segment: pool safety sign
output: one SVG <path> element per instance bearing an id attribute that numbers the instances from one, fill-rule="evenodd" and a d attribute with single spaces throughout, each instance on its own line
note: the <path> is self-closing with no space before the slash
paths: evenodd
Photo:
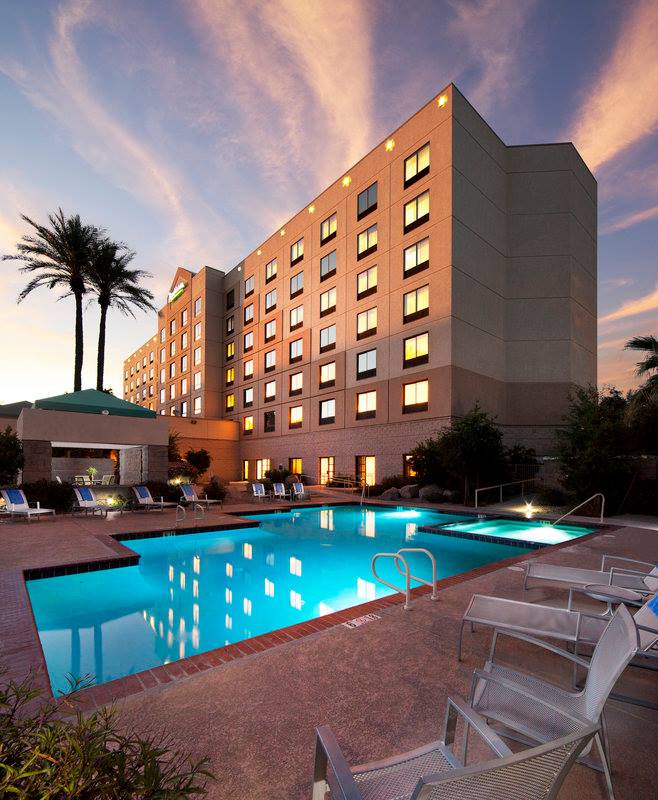
<path id="1" fill-rule="evenodd" d="M 349 628 L 356 628 L 373 621 L 380 619 L 380 616 L 373 613 L 370 613 L 354 619 L 343 623 L 343 626 Z"/>

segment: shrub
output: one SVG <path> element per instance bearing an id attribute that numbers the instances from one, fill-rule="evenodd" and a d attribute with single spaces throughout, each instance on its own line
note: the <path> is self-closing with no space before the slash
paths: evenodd
<path id="1" fill-rule="evenodd" d="M 188 450 L 185 455 L 185 459 L 188 464 L 195 472 L 197 478 L 208 470 L 212 461 L 212 458 L 207 450 L 202 448 L 198 450 Z"/>
<path id="2" fill-rule="evenodd" d="M 61 483 L 43 479 L 38 481 L 30 483 L 25 483 L 21 486 L 29 503 L 35 503 L 39 502 L 42 507 L 53 509 L 57 512 L 62 513 L 70 511 L 73 505 L 74 499 L 74 492 L 71 484 L 65 482 Z"/>
<path id="3" fill-rule="evenodd" d="M 0 431 L 0 486 L 13 485 L 16 480 L 18 472 L 22 469 L 24 462 L 23 449 L 21 440 L 15 434 L 11 427 L 7 426 L 4 431 Z"/>
<path id="4" fill-rule="evenodd" d="M 107 707 L 85 714 L 78 707 L 75 692 L 63 701 L 66 718 L 53 701 L 37 705 L 40 692 L 27 680 L 21 683 L 1 681 L 0 686 L 0 796 L 22 798 L 88 798 L 96 800 L 144 800 L 149 797 L 164 800 L 186 800 L 207 795 L 206 781 L 213 777 L 207 769 L 207 759 L 192 761 L 189 756 L 173 750 L 171 737 L 163 734 L 142 736 L 131 730 L 124 732 L 119 729 L 115 707 Z"/>
<path id="5" fill-rule="evenodd" d="M 380 489 L 380 493 L 390 488 L 399 488 L 416 482 L 416 478 L 408 478 L 402 475 L 393 475 L 382 478 L 379 484 Z M 372 486 L 371 488 L 371 494 L 372 492 Z"/>
<path id="6" fill-rule="evenodd" d="M 213 500 L 220 500 L 223 502 L 227 493 L 226 487 L 214 476 L 204 487 L 204 491 L 208 499 Z"/>
<path id="7" fill-rule="evenodd" d="M 289 469 L 283 468 L 278 469 L 273 469 L 266 471 L 265 475 L 265 479 L 271 483 L 279 482 L 286 483 L 288 479 L 292 478 L 292 474 Z"/>
<path id="8" fill-rule="evenodd" d="M 159 501 L 160 497 L 163 497 L 166 502 L 179 502 L 182 493 L 179 486 L 159 481 L 147 481 L 145 484 L 149 490 L 154 500 Z"/>
<path id="9" fill-rule="evenodd" d="M 190 483 L 195 481 L 198 475 L 197 471 L 184 461 L 180 461 L 172 465 L 170 465 L 168 469 L 168 478 L 170 481 L 174 481 Z"/>

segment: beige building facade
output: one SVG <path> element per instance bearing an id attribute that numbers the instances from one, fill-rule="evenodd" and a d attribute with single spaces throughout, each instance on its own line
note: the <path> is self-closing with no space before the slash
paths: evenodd
<path id="1" fill-rule="evenodd" d="M 416 444 L 478 403 L 498 418 L 507 442 L 534 446 L 540 454 L 549 453 L 572 386 L 596 383 L 596 182 L 571 143 L 507 147 L 454 86 L 450 85 L 226 274 L 205 268 L 195 275 L 180 269 L 172 282 L 172 295 L 183 282 L 187 288 L 160 312 L 155 358 L 159 383 L 136 403 L 155 397 L 159 413 L 231 419 L 239 430 L 237 451 L 241 477 L 259 477 L 270 466 L 283 465 L 321 481 L 335 474 L 363 477 L 372 482 L 405 471 L 405 457 Z M 182 390 L 170 398 L 171 364 L 169 327 L 189 286 L 187 303 L 201 296 L 204 318 L 203 374 L 200 407 L 193 390 L 185 407 Z M 140 350 L 125 363 L 124 398 L 131 399 L 131 383 L 147 352 Z"/>

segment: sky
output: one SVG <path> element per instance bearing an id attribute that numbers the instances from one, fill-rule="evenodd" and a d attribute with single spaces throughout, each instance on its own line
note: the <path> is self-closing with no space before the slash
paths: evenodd
<path id="1" fill-rule="evenodd" d="M 59 207 L 103 228 L 138 252 L 133 265 L 154 273 L 147 285 L 162 305 L 176 266 L 198 269 L 206 264 L 226 271 L 452 80 L 508 144 L 572 140 L 599 183 L 599 384 L 633 387 L 636 356 L 622 350 L 629 336 L 658 333 L 658 0 L 649 0 L 337 0 L 238 0 L 0 0 L 0 254 L 11 253 L 26 229 L 20 213 L 41 221 Z M 19 348 L 0 384 L 0 403 L 48 396 L 72 389 L 74 303 L 42 289 L 18 305 L 15 299 L 26 280 L 13 261 L 4 261 L 0 313 L 4 341 Z M 154 333 L 153 316 L 124 317 L 110 313 L 105 383 L 121 396 L 122 359 Z M 86 313 L 83 387 L 94 386 L 98 313 L 92 301 Z"/>

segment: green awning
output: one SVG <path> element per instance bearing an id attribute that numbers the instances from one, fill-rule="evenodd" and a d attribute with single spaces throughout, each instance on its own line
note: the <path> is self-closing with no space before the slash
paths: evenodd
<path id="1" fill-rule="evenodd" d="M 151 418 L 156 418 L 157 413 L 104 392 L 93 389 L 88 389 L 52 397 L 35 400 L 34 407 L 39 409 L 86 413 L 105 414 L 113 416 L 121 416 Z"/>

